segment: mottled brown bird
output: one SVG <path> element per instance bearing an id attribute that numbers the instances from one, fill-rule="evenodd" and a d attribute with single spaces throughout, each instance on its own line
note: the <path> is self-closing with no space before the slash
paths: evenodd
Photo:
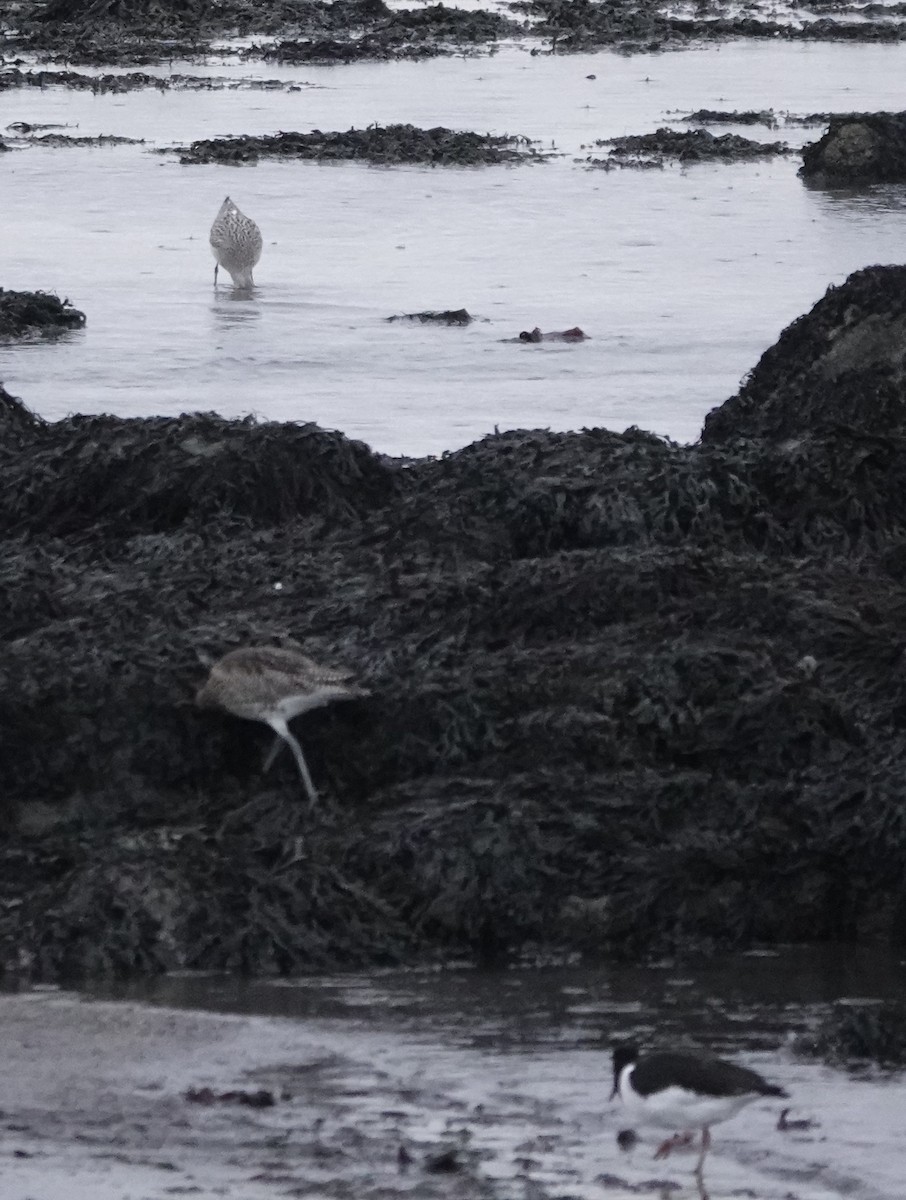
<path id="1" fill-rule="evenodd" d="M 352 672 L 320 665 L 297 650 L 272 647 L 248 647 L 229 652 L 212 665 L 206 684 L 196 693 L 196 704 L 203 708 L 216 708 L 246 719 L 260 721 L 270 726 L 278 736 L 290 746 L 311 804 L 317 802 L 317 795 L 300 744 L 288 728 L 288 722 L 300 714 L 335 701 L 367 696 L 369 692 L 351 681 Z M 277 739 L 264 765 L 267 772 L 282 742 Z"/>
<path id="2" fill-rule="evenodd" d="M 216 287 L 219 266 L 223 266 L 230 274 L 235 287 L 248 290 L 254 286 L 253 269 L 260 259 L 263 243 L 261 233 L 256 223 L 241 211 L 228 195 L 220 208 L 211 228 L 209 239 L 215 262 L 214 282 Z"/>

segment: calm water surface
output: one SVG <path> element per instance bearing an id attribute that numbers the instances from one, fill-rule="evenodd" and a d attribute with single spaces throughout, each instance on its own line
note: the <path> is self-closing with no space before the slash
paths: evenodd
<path id="1" fill-rule="evenodd" d="M 796 178 L 797 158 L 750 165 L 604 173 L 581 165 L 595 138 L 652 130 L 678 113 L 702 107 L 802 112 L 901 108 L 906 46 L 738 44 L 656 56 L 532 57 L 516 46 L 488 58 L 284 69 L 230 62 L 179 67 L 188 73 L 288 79 L 306 86 L 295 92 L 138 93 L 98 97 L 52 88 L 0 92 L 0 130 L 15 121 L 67 123 L 73 133 L 143 136 L 145 145 L 86 150 L 25 147 L 3 156 L 3 287 L 53 290 L 87 312 L 88 327 L 58 343 L 0 348 L 0 380 L 44 416 L 109 411 L 129 416 L 201 410 L 320 422 L 390 453 L 439 453 L 499 428 L 639 425 L 682 441 L 695 439 L 706 411 L 728 397 L 781 329 L 855 268 L 906 259 L 906 188 L 879 188 L 858 196 L 809 190 Z M 153 149 L 217 134 L 333 129 L 396 121 L 525 134 L 560 152 L 547 164 L 479 169 L 371 168 L 353 164 L 262 163 L 244 168 L 182 166 Z M 226 192 L 259 222 L 266 242 L 253 297 L 213 289 L 207 231 Z M 385 323 L 389 314 L 465 306 L 479 320 L 464 330 Z M 501 341 L 537 324 L 548 331 L 579 324 L 592 338 L 582 345 L 514 345 Z M 747 127 L 734 132 L 799 145 L 821 132 Z"/>
<path id="2" fill-rule="evenodd" d="M 657 1177 L 683 1186 L 678 1195 L 689 1195 L 693 1158 L 679 1154 L 665 1164 L 652 1161 L 655 1136 L 649 1133 L 628 1157 L 617 1150 L 614 1135 L 625 1124 L 618 1103 L 609 1104 L 609 1041 L 632 1034 L 647 1044 L 697 1043 L 753 1066 L 789 1089 L 795 1117 L 809 1116 L 819 1123 L 806 1133 L 777 1131 L 778 1102 L 753 1105 L 744 1115 L 717 1129 L 709 1177 L 713 1197 L 753 1196 L 770 1200 L 829 1200 L 847 1196 L 865 1200 L 902 1200 L 906 1106 L 903 1076 L 866 1067 L 847 1073 L 797 1058 L 789 1045 L 793 1035 L 811 1026 L 833 1002 L 901 997 L 906 981 L 906 964 L 896 956 L 826 946 L 747 955 L 678 967 L 514 970 L 489 974 L 466 970 L 378 973 L 271 983 L 191 976 L 164 979 L 138 989 L 118 989 L 112 995 L 172 1006 L 285 1017 L 300 1022 L 308 1036 L 315 1032 L 325 1051 L 359 1063 L 357 1071 L 342 1071 L 342 1094 L 357 1123 L 398 1113 L 400 1136 L 461 1136 L 485 1155 L 484 1170 L 512 1188 L 512 1197 L 551 1195 L 598 1199 L 615 1194 L 602 1177 L 615 1174 L 632 1186 Z"/>

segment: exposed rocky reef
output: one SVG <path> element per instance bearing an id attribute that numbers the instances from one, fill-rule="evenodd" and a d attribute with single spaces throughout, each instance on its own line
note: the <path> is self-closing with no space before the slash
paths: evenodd
<path id="1" fill-rule="evenodd" d="M 818 1057 L 829 1062 L 859 1064 L 867 1060 L 885 1067 L 902 1068 L 906 1063 L 906 1003 L 889 1001 L 882 1003 L 869 1002 L 837 1004 L 811 1031 L 798 1037 L 795 1044 L 797 1052 L 807 1057 Z"/>
<path id="2" fill-rule="evenodd" d="M 597 147 L 611 147 L 605 160 L 592 156 L 585 160 L 589 166 L 608 169 L 616 167 L 659 167 L 672 163 L 684 165 L 706 162 L 744 162 L 775 157 L 791 153 L 789 146 L 782 142 L 763 142 L 732 134 L 716 135 L 707 130 L 677 131 L 664 127 L 651 134 L 631 135 L 595 141 Z"/>
<path id="3" fill-rule="evenodd" d="M 741 10 L 719 0 L 704 0 L 696 6 L 695 16 L 678 16 L 656 0 L 615 4 L 600 0 L 516 0 L 510 8 L 532 19 L 532 33 L 548 38 L 555 52 L 583 52 L 606 46 L 634 52 L 659 50 L 688 43 L 742 37 L 799 40 L 897 41 L 906 36 L 906 26 L 901 12 L 886 10 L 886 20 L 845 21 L 845 13 L 865 11 L 842 0 L 833 15 L 802 23 L 776 19 L 776 10 L 756 6 Z"/>
<path id="4" fill-rule="evenodd" d="M 32 292 L 14 291 L 0 288 L 0 339 L 7 340 L 39 336 L 50 336 L 82 327 L 86 322 L 85 314 L 73 307 L 67 299 L 62 301 L 55 295 L 38 291 Z"/>
<path id="5" fill-rule="evenodd" d="M 686 122 L 706 125 L 711 124 L 761 125 L 771 128 L 776 128 L 779 122 L 776 114 L 772 109 L 764 110 L 753 110 L 737 111 L 701 109 L 684 115 L 681 119 Z"/>
<path id="6" fill-rule="evenodd" d="M 502 39 L 529 39 L 533 53 L 567 53 L 605 48 L 640 53 L 742 37 L 818 41 L 898 41 L 906 35 L 902 6 L 866 7 L 851 0 L 842 0 L 813 21 L 785 19 L 771 6 L 757 4 L 741 10 L 727 0 L 701 0 L 691 15 L 679 16 L 660 0 L 631 0 L 617 4 L 601 0 L 515 0 L 508 13 L 431 4 L 417 9 L 391 8 L 381 0 L 224 0 L 216 4 L 196 0 L 20 0 L 1 21 L 11 47 L 60 63 L 138 65 L 203 57 L 226 38 L 256 36 L 242 51 L 246 57 L 292 62 L 344 63 L 365 60 L 420 59 L 457 53 L 493 53 Z"/>
<path id="7" fill-rule="evenodd" d="M 52 61 L 137 65 L 203 56 L 214 41 L 229 37 L 256 35 L 264 40 L 246 50 L 247 57 L 269 57 L 287 61 L 349 61 L 367 59 L 415 58 L 454 53 L 475 45 L 491 46 L 499 38 L 519 31 L 518 23 L 498 12 L 468 11 L 435 3 L 415 11 L 390 9 L 382 0 L 276 0 L 264 4 L 248 0 L 224 0 L 214 6 L 201 0 L 52 0 L 46 4 L 21 4 L 13 31 L 18 43 Z"/>
<path id="8" fill-rule="evenodd" d="M 805 147 L 802 152 L 803 164 L 799 172 L 807 181 L 823 186 L 846 186 L 906 181 L 906 112 L 900 113 L 873 113 L 832 116 L 827 131 L 821 139 Z"/>
<path id="9" fill-rule="evenodd" d="M 391 315 L 385 319 L 390 323 L 402 321 L 453 326 L 463 326 L 471 324 L 474 319 L 464 307 L 454 310 L 429 310 L 413 313 Z"/>
<path id="10" fill-rule="evenodd" d="M 125 145 L 137 145 L 144 144 L 144 139 L 139 139 L 116 135 L 79 136 L 56 133 L 46 133 L 42 134 L 24 134 L 19 139 L 21 144 L 49 148 L 79 148 L 92 147 L 101 148 Z"/>
<path id="11" fill-rule="evenodd" d="M 879 449 L 888 439 L 906 435 L 906 266 L 871 267 L 851 275 L 841 287 L 832 287 L 810 312 L 790 325 L 754 368 L 736 396 L 707 416 L 702 441 L 710 443 L 744 437 L 797 440 L 845 427 L 851 437 L 874 439 Z M 790 404 L 791 388 L 796 396 L 795 406 Z M 830 391 L 834 403 L 826 402 Z"/>
<path id="12" fill-rule="evenodd" d="M 172 72 L 165 75 L 154 75 L 140 71 L 126 71 L 116 74 L 91 75 L 71 70 L 23 70 L 17 66 L 0 70 L 0 91 L 15 88 L 31 87 L 44 90 L 49 87 L 63 87 L 77 91 L 89 91 L 95 94 L 120 94 L 138 90 L 152 89 L 162 92 L 172 90 L 195 91 L 246 90 L 259 91 L 299 91 L 312 85 L 273 79 L 241 79 L 213 76 L 196 76 Z"/>
<path id="13" fill-rule="evenodd" d="M 550 155 L 541 151 L 528 138 L 512 135 L 495 135 L 453 130 L 441 127 L 424 130 L 410 124 L 393 124 L 385 126 L 376 125 L 339 132 L 283 132 L 273 135 L 249 135 L 199 140 L 174 150 L 185 164 L 227 163 L 231 164 L 254 162 L 263 157 L 320 161 L 356 160 L 385 165 L 420 163 L 438 166 L 489 165 L 527 161 L 542 161 Z"/>
<path id="14" fill-rule="evenodd" d="M 36 430 L 45 426 L 46 422 L 33 413 L 0 384 L 0 442 L 8 450 L 17 445 L 19 436 L 28 436 Z"/>
<path id="15" fill-rule="evenodd" d="M 848 118 L 855 119 L 860 118 L 866 114 L 851 112 L 836 112 L 825 111 L 800 114 L 787 112 L 783 114 L 785 124 L 800 127 L 825 126 L 835 119 L 844 119 Z"/>
<path id="16" fill-rule="evenodd" d="M 258 50 L 253 48 L 246 53 L 248 57 L 262 56 L 266 61 L 286 63 L 338 63 L 375 59 L 421 59 L 450 54 L 455 49 L 496 43 L 499 38 L 520 32 L 515 23 L 499 13 L 479 10 L 466 11 L 435 4 L 416 10 L 402 9 L 395 11 L 387 9 L 376 26 L 364 29 L 361 35 L 351 40 L 345 27 L 335 29 L 342 36 L 298 39 L 286 38 Z"/>
<path id="17" fill-rule="evenodd" d="M 274 973 L 360 964 L 576 954 L 635 957 L 802 939 L 906 941 L 906 827 L 901 816 L 906 754 L 906 386 L 892 331 L 904 317 L 906 267 L 861 270 L 782 334 L 739 395 L 710 417 L 703 442 L 682 447 L 638 430 L 508 431 L 442 457 L 401 464 L 315 426 L 233 422 L 208 414 L 144 420 L 76 417 L 44 426 L 9 398 L 0 408 L 0 530 L 0 739 L 0 962 L 44 980 L 88 973 L 123 975 L 183 967 Z M 316 659 L 353 669 L 372 696 L 308 714 L 296 723 L 323 803 L 310 813 L 289 754 L 263 775 L 266 727 L 194 708 L 208 659 L 243 644 L 280 644 L 291 637 Z"/>

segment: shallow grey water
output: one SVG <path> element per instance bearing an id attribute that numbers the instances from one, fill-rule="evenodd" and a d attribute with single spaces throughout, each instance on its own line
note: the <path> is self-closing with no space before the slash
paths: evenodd
<path id="1" fill-rule="evenodd" d="M 640 1129 L 642 1141 L 628 1157 L 616 1149 L 615 1133 L 626 1124 L 618 1102 L 609 1103 L 609 1042 L 631 1034 L 648 1044 L 695 1043 L 753 1066 L 790 1090 L 794 1117 L 811 1117 L 818 1124 L 808 1132 L 789 1134 L 775 1128 L 781 1103 L 764 1101 L 715 1131 L 715 1150 L 708 1170 L 712 1197 L 754 1196 L 770 1200 L 826 1200 L 847 1196 L 863 1200 L 900 1200 L 903 1194 L 902 1140 L 906 1127 L 902 1076 L 864 1068 L 848 1074 L 794 1056 L 789 1039 L 813 1023 L 832 1001 L 902 996 L 906 964 L 895 956 L 843 947 L 800 948 L 696 963 L 646 968 L 556 968 L 483 973 L 468 970 L 376 973 L 267 983 L 185 975 L 113 993 L 161 1004 L 283 1016 L 300 1022 L 308 1035 L 315 1031 L 326 1053 L 362 1063 L 361 1072 L 338 1071 L 338 1104 L 362 1128 L 393 1119 L 400 1138 L 459 1137 L 483 1154 L 483 1170 L 506 1185 L 505 1195 L 572 1196 L 599 1200 L 613 1191 L 603 1177 L 615 1175 L 632 1187 L 655 1177 L 681 1186 L 681 1195 L 691 1194 L 692 1157 L 680 1155 L 660 1164 L 651 1157 L 659 1137 Z"/>
<path id="2" fill-rule="evenodd" d="M 682 441 L 696 438 L 705 412 L 728 397 L 779 331 L 855 268 L 906 258 L 906 190 L 889 186 L 857 196 L 808 190 L 796 177 L 797 159 L 754 165 L 604 173 L 580 165 L 593 138 L 654 129 L 672 113 L 701 107 L 806 111 L 899 108 L 906 46 L 740 44 L 632 59 L 610 54 L 535 58 L 512 46 L 489 58 L 296 69 L 217 63 L 212 74 L 280 78 L 313 85 L 297 92 L 136 93 L 95 97 L 54 88 L 0 93 L 0 130 L 14 121 L 69 122 L 79 134 L 113 133 L 147 138 L 146 146 L 90 150 L 23 148 L 3 156 L 3 286 L 57 291 L 88 313 L 88 328 L 57 343 L 0 348 L 0 377 L 11 391 L 47 417 L 106 410 L 130 416 L 198 410 L 320 422 L 390 453 L 439 453 L 499 428 L 639 425 Z M 263 162 L 252 168 L 185 167 L 151 149 L 214 134 L 345 128 L 376 121 L 520 133 L 554 144 L 562 156 L 543 165 L 452 170 Z M 266 243 L 252 298 L 213 289 L 207 230 L 226 192 L 260 223 Z M 480 319 L 466 330 L 385 323 L 390 314 L 462 306 Z M 582 345 L 514 345 L 501 341 L 526 328 L 560 329 L 579 324 L 592 338 Z M 817 131 L 745 129 L 746 135 L 802 143 Z"/>

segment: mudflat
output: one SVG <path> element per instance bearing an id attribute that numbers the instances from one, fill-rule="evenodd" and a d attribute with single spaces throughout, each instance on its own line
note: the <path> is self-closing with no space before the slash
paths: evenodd
<path id="1" fill-rule="evenodd" d="M 38 992 L 0 997 L 0 1018 L 6 1066 L 0 1079 L 0 1175 L 4 1200 L 162 1200 L 175 1196 L 212 1197 L 334 1196 L 385 1197 L 417 1191 L 419 1197 L 493 1197 L 497 1192 L 478 1173 L 474 1159 L 439 1140 L 400 1137 L 400 1113 L 390 1104 L 362 1103 L 372 1066 L 328 1050 L 315 1029 L 287 1020 L 160 1009 L 133 1004 L 86 1001 L 72 995 Z M 273 1104 L 257 1108 L 241 1102 L 242 1095 L 272 1096 Z"/>

